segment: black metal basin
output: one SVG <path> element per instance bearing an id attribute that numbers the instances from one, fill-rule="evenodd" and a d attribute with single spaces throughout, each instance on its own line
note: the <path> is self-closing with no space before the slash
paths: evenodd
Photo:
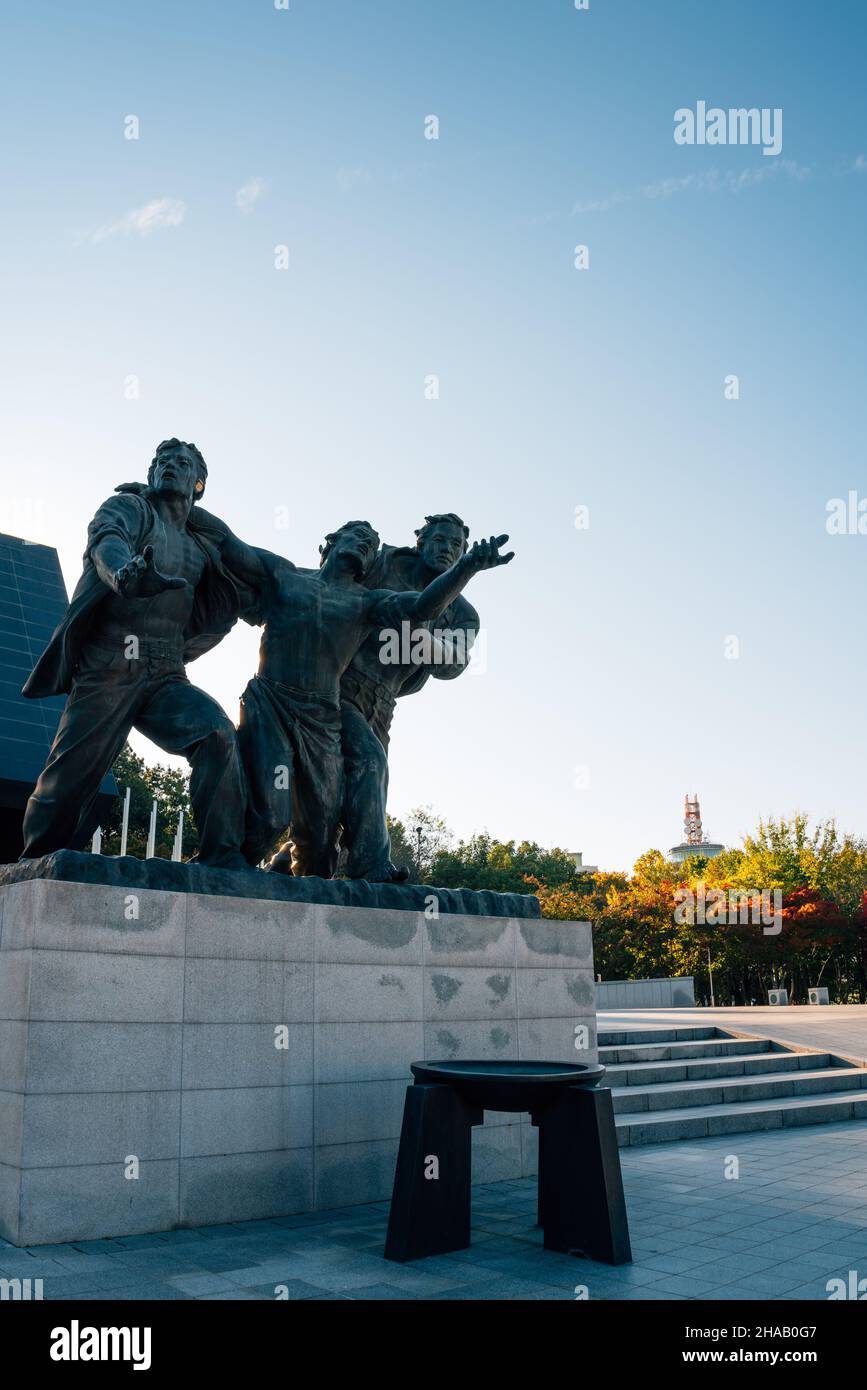
<path id="1" fill-rule="evenodd" d="M 468 1060 L 464 1061 L 435 1061 L 411 1064 L 411 1070 L 418 1083 L 449 1085 L 469 1102 L 482 1108 L 507 1112 L 535 1112 L 556 1101 L 565 1087 L 594 1087 L 604 1075 L 605 1066 L 540 1061 L 496 1060 Z"/>

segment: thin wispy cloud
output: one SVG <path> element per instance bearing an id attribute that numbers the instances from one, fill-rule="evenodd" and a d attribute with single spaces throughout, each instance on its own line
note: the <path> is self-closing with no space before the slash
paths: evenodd
<path id="1" fill-rule="evenodd" d="M 253 177 L 234 194 L 236 207 L 245 214 L 254 204 L 260 200 L 266 189 L 267 185 L 265 180 L 259 177 Z"/>
<path id="2" fill-rule="evenodd" d="M 132 210 L 116 221 L 101 226 L 92 233 L 91 240 L 95 242 L 101 242 L 113 236 L 135 234 L 143 238 L 158 230 L 179 225 L 183 222 L 187 207 L 182 200 L 164 198 L 154 200 L 140 208 Z"/>
<path id="3" fill-rule="evenodd" d="M 635 201 L 668 198 L 682 192 L 739 193 L 751 187 L 780 178 L 803 181 L 811 176 L 811 169 L 792 160 L 777 160 L 770 164 L 745 168 L 739 171 L 713 169 L 680 177 L 654 181 L 627 191 L 617 191 L 598 199 L 579 201 L 573 204 L 572 215 L 607 211 L 622 204 Z"/>

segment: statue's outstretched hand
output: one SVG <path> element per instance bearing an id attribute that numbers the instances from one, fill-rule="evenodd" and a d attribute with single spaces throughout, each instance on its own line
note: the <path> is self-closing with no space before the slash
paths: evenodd
<path id="1" fill-rule="evenodd" d="M 153 545 L 147 545 L 140 554 L 134 556 L 115 573 L 114 580 L 118 592 L 125 597 L 134 598 L 152 597 L 167 590 L 185 587 L 187 582 L 183 577 L 163 575 L 154 565 Z"/>
<path id="2" fill-rule="evenodd" d="M 515 552 L 511 551 L 504 555 L 499 552 L 508 541 L 510 537 L 506 534 L 488 539 L 474 542 L 469 551 L 466 558 L 472 568 L 479 571 L 497 567 L 509 563 L 514 557 Z"/>

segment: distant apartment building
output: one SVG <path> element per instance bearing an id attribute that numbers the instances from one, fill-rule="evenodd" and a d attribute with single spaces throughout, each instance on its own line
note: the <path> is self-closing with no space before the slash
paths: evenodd
<path id="1" fill-rule="evenodd" d="M 593 873 L 598 872 L 598 866 L 592 865 L 584 865 L 582 861 L 584 853 L 576 851 L 566 851 L 569 857 L 573 860 L 576 870 L 583 873 Z"/>

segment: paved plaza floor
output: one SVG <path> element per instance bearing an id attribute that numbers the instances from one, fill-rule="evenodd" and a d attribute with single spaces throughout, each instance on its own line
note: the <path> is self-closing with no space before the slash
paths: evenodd
<path id="1" fill-rule="evenodd" d="M 541 1233 L 535 1226 L 535 1182 L 530 1178 L 475 1187 L 472 1248 L 399 1266 L 382 1259 L 388 1203 L 275 1219 L 125 1238 L 19 1249 L 0 1241 L 0 1277 L 42 1279 L 45 1299 L 387 1300 L 632 1299 L 697 1300 L 825 1300 L 829 1279 L 867 1278 L 867 1120 L 621 1150 L 635 1263 L 617 1268 L 543 1250 Z"/>

